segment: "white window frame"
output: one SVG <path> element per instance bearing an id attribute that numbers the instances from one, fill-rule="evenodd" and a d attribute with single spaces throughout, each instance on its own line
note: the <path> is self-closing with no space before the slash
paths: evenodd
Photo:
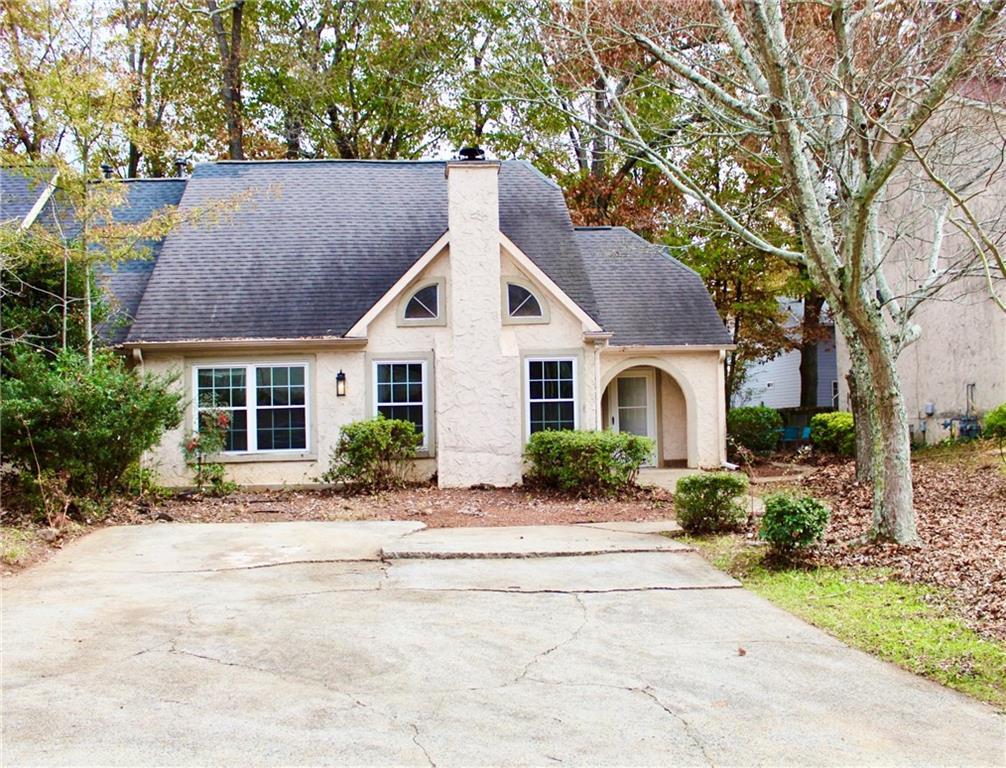
<path id="1" fill-rule="evenodd" d="M 205 370 L 245 368 L 246 411 L 247 415 L 248 445 L 247 450 L 229 451 L 221 451 L 219 455 L 225 456 L 264 455 L 300 455 L 310 453 L 312 449 L 311 386 L 310 379 L 311 369 L 308 361 L 294 360 L 295 361 L 245 362 L 220 362 L 202 363 L 192 366 L 192 424 L 193 432 L 198 432 L 200 411 L 209 409 L 201 409 L 198 401 L 199 395 L 198 378 L 199 372 Z M 272 367 L 302 367 L 304 370 L 305 448 L 275 449 L 271 448 L 259 450 L 257 443 L 257 424 L 256 369 Z M 265 406 L 262 410 L 275 410 Z"/>
<path id="2" fill-rule="evenodd" d="M 397 312 L 397 325 L 402 326 L 441 326 L 446 325 L 445 301 L 446 283 L 444 278 L 438 277 L 417 282 L 404 293 L 404 298 L 399 301 Z M 418 292 L 432 286 L 437 286 L 437 317 L 425 318 L 427 317 L 411 318 L 405 316 L 405 312 L 409 304 Z"/>
<path id="3" fill-rule="evenodd" d="M 430 427 L 429 418 L 430 412 L 429 393 L 430 389 L 429 382 L 429 368 L 427 360 L 420 358 L 399 358 L 394 359 L 376 359 L 372 361 L 371 374 L 371 417 L 376 418 L 379 412 L 377 407 L 381 404 L 378 399 L 378 366 L 385 365 L 412 365 L 417 364 L 421 365 L 422 385 L 422 401 L 423 441 L 419 450 L 425 452 L 430 450 Z M 385 405 L 409 405 L 414 403 L 385 403 Z"/>
<path id="4" fill-rule="evenodd" d="M 531 408 L 532 400 L 530 394 L 530 366 L 532 362 L 572 362 L 573 399 L 573 430 L 579 429 L 580 419 L 580 405 L 578 357 L 568 355 L 537 355 L 525 358 L 523 375 L 524 381 L 525 440 L 529 440 L 531 435 Z M 534 402 L 567 402 L 568 398 L 550 398 L 548 399 L 535 399 Z"/>
<path id="5" fill-rule="evenodd" d="M 519 277 L 511 276 L 503 276 L 501 282 L 501 312 L 503 324 L 510 325 L 533 324 L 547 324 L 550 320 L 550 309 L 549 304 L 544 298 L 542 291 L 529 281 Z M 542 314 L 534 316 L 515 316 L 510 314 L 509 299 L 509 287 L 510 283 L 528 291 L 536 300 Z"/>

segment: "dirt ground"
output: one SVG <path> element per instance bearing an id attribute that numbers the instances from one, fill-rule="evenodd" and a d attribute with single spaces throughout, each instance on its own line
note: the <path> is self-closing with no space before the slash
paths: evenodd
<path id="1" fill-rule="evenodd" d="M 347 496 L 325 491 L 286 491 L 234 494 L 225 498 L 181 497 L 150 505 L 136 505 L 122 522 L 146 522 L 150 520 L 169 520 L 183 522 L 246 522 L 284 520 L 402 520 L 421 521 L 429 527 L 501 526 L 573 523 L 624 520 L 640 521 L 673 517 L 672 494 L 658 489 L 640 489 L 628 496 L 609 500 L 583 500 L 516 487 L 501 489 L 440 489 L 430 486 L 418 486 L 369 496 Z"/>

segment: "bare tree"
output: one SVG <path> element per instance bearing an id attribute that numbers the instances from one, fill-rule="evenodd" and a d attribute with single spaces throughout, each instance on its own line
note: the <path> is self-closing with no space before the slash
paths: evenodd
<path id="1" fill-rule="evenodd" d="M 537 99 L 602 133 L 661 170 L 670 183 L 749 244 L 805 268 L 816 290 L 828 303 L 849 349 L 856 385 L 857 416 L 867 426 L 874 488 L 874 535 L 904 544 L 916 544 L 908 423 L 896 368 L 897 353 L 921 333 L 913 318 L 920 304 L 950 283 L 977 271 L 1005 270 L 995 238 L 968 205 L 970 191 L 985 184 L 999 166 L 985 168 L 972 179 L 945 179 L 927 160 L 949 135 L 964 136 L 980 110 L 960 107 L 962 94 L 982 91 L 974 85 L 1001 70 L 1005 0 L 978 3 L 882 2 L 787 3 L 777 0 L 753 0 L 668 3 L 640 0 L 623 3 L 585 3 L 561 10 L 550 4 L 525 7 L 529 28 L 564 66 L 567 80 L 593 86 L 613 107 L 614 129 L 590 117 L 588 105 L 568 104 L 568 90 L 542 80 L 513 98 Z M 690 175 L 686 160 L 698 134 L 733 140 L 739 148 L 768 145 L 781 168 L 783 187 L 798 225 L 791 245 L 777 245 L 722 206 Z M 885 260 L 895 252 L 880 220 L 886 205 L 922 178 L 948 201 L 943 224 L 930 218 L 928 226 L 954 224 L 973 247 L 956 250 L 948 261 L 939 235 L 929 237 L 935 257 L 919 284 L 890 285 Z M 665 115 L 653 108 L 656 93 L 666 99 L 678 121 L 683 108 L 703 117 L 695 129 L 668 141 Z M 637 68 L 640 52 L 655 64 L 623 88 L 618 63 Z"/>

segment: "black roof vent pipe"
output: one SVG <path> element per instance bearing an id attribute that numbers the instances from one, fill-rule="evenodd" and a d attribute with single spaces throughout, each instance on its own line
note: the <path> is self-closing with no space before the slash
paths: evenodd
<path id="1" fill-rule="evenodd" d="M 174 161 L 175 171 L 175 176 L 182 179 L 185 175 L 187 168 L 187 163 L 185 159 L 181 157 L 176 157 Z"/>
<path id="2" fill-rule="evenodd" d="M 462 161 L 485 161 L 485 152 L 481 147 L 473 146 L 460 149 L 459 156 Z"/>
<path id="3" fill-rule="evenodd" d="M 113 167 L 107 163 L 103 163 L 100 165 L 100 169 L 105 179 L 111 179 L 113 176 Z"/>

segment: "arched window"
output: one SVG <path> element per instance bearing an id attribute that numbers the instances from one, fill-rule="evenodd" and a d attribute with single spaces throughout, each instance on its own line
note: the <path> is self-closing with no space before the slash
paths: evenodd
<path id="1" fill-rule="evenodd" d="M 536 296 L 527 288 L 522 285 L 512 282 L 507 284 L 508 310 L 509 317 L 518 319 L 529 318 L 543 318 L 542 306 Z"/>
<path id="2" fill-rule="evenodd" d="M 413 294 L 406 305 L 403 316 L 408 320 L 437 320 L 440 314 L 439 305 L 439 284 L 435 283 L 419 289 Z"/>

